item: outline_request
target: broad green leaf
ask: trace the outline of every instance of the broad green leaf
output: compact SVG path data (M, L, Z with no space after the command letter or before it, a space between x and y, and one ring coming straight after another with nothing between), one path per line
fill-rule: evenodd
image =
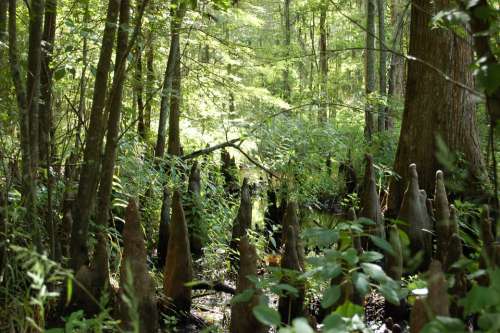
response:
M464 323L460 319L441 316L437 316L436 318L424 326L420 333L464 333L466 332Z
M357 253L357 251L353 248L349 248L348 250L342 253L342 259L344 259L349 265L354 266L359 260Z
M490 332L500 332L500 313L485 313L479 317L478 322L479 327L484 330Z
M292 326L294 330L294 333L314 333L314 331L310 326L305 318L297 318L292 321Z
M328 288L324 294L323 299L321 302L321 306L324 308L327 308L331 306L337 302L341 295L341 289L339 285L333 285Z
M234 296L231 300L231 304L241 303L250 301L255 292L255 290L253 289L247 289L242 292Z
M351 318L352 317L357 314L362 315L364 314L364 308L361 306L354 304L349 301L346 301L345 303L338 307L334 313L335 313L343 317Z
M343 319L342 320L342 316L336 313L333 313L329 315L323 320L324 330L325 333L342 333L347 332L347 327Z
M491 288L474 285L470 291L467 294L465 298L459 301L459 305L460 304L464 306L464 310L466 314L471 314L479 312L484 310L498 303L498 299L499 295L494 292L493 293Z
M298 289L294 287L291 285L283 283L282 283L275 285L274 288L280 291L286 291L290 294L294 295L298 295Z
M399 305L400 302L399 299L397 291L388 284L384 284L378 287L380 292L384 297L387 301L395 305Z
M365 274L356 272L354 272L352 276L352 280L355 287L358 292L363 296L367 294L369 290L369 283L368 278Z
M381 282L387 281L389 278L380 266L372 263L362 263L361 266L364 272L376 281Z
M369 236L372 242L378 247L388 253L392 255L395 255L395 253L391 245L385 239L372 235Z
M281 321L281 317L279 313L275 310L265 305L256 305L252 310L253 313L256 319L260 321L263 324L270 326L276 327L280 325Z
M370 262L377 261L383 259L384 256L380 253L375 251L366 251L362 253L360 257L360 260L366 262Z

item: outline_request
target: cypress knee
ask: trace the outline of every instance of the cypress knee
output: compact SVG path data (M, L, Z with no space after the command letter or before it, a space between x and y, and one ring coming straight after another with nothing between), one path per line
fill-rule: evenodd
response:
M434 205L436 221L437 252L437 258L443 262L445 262L446 252L448 240L451 235L449 232L450 217L450 213L449 204L444 183L443 171L439 170L436 173L436 178L434 200Z
M227 195L234 197L238 194L239 189L239 185L237 174L237 168L235 159L231 157L229 153L224 149L221 152L221 173L223 177L224 181L224 189Z
M170 193L167 186L164 186L163 190L162 207L161 205L160 221L158 238L157 247L157 268L161 270L164 268L167 255L169 235L170 231L170 199Z
M430 218L428 214L423 195L419 190L418 177L415 163L409 166L409 172L410 178L408 186L404 194L402 205L399 214L398 219L404 221L408 224L405 229L410 239L412 254L416 254L420 251L423 251L424 259L424 264L428 263L432 254L432 240L428 231L432 229L430 222Z
M449 301L447 291L447 285L440 261L435 260L430 263L427 281L428 289L428 293L427 297L417 298L412 309L410 319L410 333L417 333L421 331L423 327L435 317L440 316L449 317Z
M366 162L364 179L363 192L361 196L361 202L362 208L360 213L360 217L367 218L375 222L375 226L371 227L368 231L370 234L385 238L384 222L377 190L375 174L372 156L367 154L365 157Z
M247 234L247 230L251 227L252 219L252 204L251 199L250 190L247 177L243 180L243 184L241 188L241 200L240 205L237 216L233 222L232 235L231 240L230 247L234 254L231 259L231 262L234 267L238 267L238 257L236 254L238 250L239 244L240 239Z
M395 253L386 253L387 266L387 270L388 276L396 281L400 281L402 277L403 271L403 258L402 247L398 229L395 225L391 225L389 229L389 241L394 252Z
M181 196L179 192L175 190L172 201L172 212L170 226L170 232L164 277L164 292L170 303L172 309L178 312L189 312L191 307L191 288L184 285L193 280L193 272L192 261L189 242L189 236L181 200Z
M201 227L202 220L201 215L201 183L200 170L198 166L198 162L195 161L192 166L190 172L188 184L187 203L186 201L185 208L186 217L190 238L191 253L196 258L202 255L203 242L201 236L202 232Z
M353 234L352 238L353 240L353 246L356 250L359 256L360 255L361 255L363 251L362 243L361 240L361 236L358 235L360 234L356 232L356 234ZM355 209L351 207L348 211L347 215L347 219L350 221L356 221L357 219L356 213Z
M257 275L257 256L255 247L249 243L248 237L244 236L239 243L240 265L238 273L238 277L236 291L236 296L250 289L254 290L252 297L247 301L234 303L231 307L231 319L230 332L233 333L248 332L263 333L269 330L255 318L252 312L253 307L259 304L260 291L255 290L255 285L248 277Z
M276 229L281 223L281 217L280 210L278 207L278 203L276 191L271 187L271 182L268 183L267 198L267 206L264 217L265 223L265 227L267 234L266 236L269 237L269 241L267 245L267 249L276 251L279 249L277 237L278 233ZM274 242L270 240L273 238Z
M492 221L490 217L489 211L489 207L485 205L483 208L481 219L481 238L483 245L481 260L481 268L494 267L495 265L496 250L495 247L495 240L492 228Z
M284 323L289 324L294 318L303 317L307 314L304 307L305 291L305 286L303 281L298 281L297 276L303 269L300 260L300 256L297 250L298 248L296 229L292 225L288 225L286 230L285 245L285 249L282 260L282 269L285 269L285 274L280 283L288 284L296 288L299 292L295 295L287 292L279 298L278 310Z
M123 242L124 246L122 262L120 268L120 294L124 297L130 298L136 302L138 314L137 318L139 322L139 332L144 333L152 333L157 331L158 321L158 316L153 282L148 271L146 247L140 221L139 211L135 200L130 200L127 207L125 219L126 221L123 234ZM134 317L130 312L135 310L128 307L128 303L122 300L121 307L122 323L124 330L132 330L132 318Z

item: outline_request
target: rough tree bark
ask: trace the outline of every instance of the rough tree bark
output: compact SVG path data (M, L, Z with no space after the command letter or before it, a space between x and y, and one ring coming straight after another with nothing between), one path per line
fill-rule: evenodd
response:
M364 132L367 140L371 140L374 129L374 119L373 115L374 111L370 101L368 99L375 90L376 83L375 62L375 37L375 0L367 0L367 14L366 47L365 54L366 58L365 77L365 91L367 100L365 107L365 123Z
M169 117L168 140L168 147L167 151L170 156L181 156L182 154L181 150L180 131L180 119L181 87L181 55L179 49L175 54L174 68L174 72L172 80L172 87L170 97L170 112Z
M392 49L397 52L391 53L388 77L387 97L388 95L389 100L402 99L404 92L404 75L405 69L404 62L404 58L395 53L400 52L401 53L404 27L404 14L399 0L392 0L391 23L394 27L394 30L392 40ZM391 129L394 125L394 108L387 106L385 112L386 117L385 122L385 129Z
M475 102L470 92L450 82L427 65L420 62L409 62L405 106L394 169L402 178L391 180L388 207L388 216L396 216L402 200L405 182L409 178L408 165L415 162L419 171L419 184L428 194L434 191L434 177L436 170L441 169L450 176L454 173L439 163L436 153L438 151L437 138L441 138L450 151L461 153L467 165L462 167L469 171L466 182L460 195L479 198L486 196L482 184L484 180L484 164L481 153L476 125L475 110ZM410 46L409 55L421 59L444 72L452 79L473 88L472 74L468 67L472 61L472 51L465 40L449 31L431 29L432 14L448 5L448 0L440 0L434 5L428 0L417 0L412 3L412 11L410 33Z
M98 63L96 71L90 120L85 143L84 155L75 205L73 214L74 220L72 232L70 251L71 255L71 267L76 270L88 262L88 246L87 244L89 221L98 183L98 178L100 166L100 157L102 148L103 132L103 127L105 120L104 110L111 59L116 31L116 25L121 0L109 0L108 5L106 20Z

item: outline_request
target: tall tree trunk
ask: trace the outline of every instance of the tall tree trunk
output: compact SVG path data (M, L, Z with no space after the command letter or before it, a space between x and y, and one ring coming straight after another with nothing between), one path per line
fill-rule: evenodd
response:
M122 104L123 88L126 77L126 62L127 58L130 5L129 0L121 0L118 32L114 75L113 82L107 107L109 116L108 118L105 151L102 163L102 168L100 173L101 177L99 186L96 216L96 224L98 227L96 252L95 256L94 267L98 267L99 276L96 281L98 286L103 287L109 275L107 231L106 230L108 223L112 186L118 141Z
M291 32L290 10L290 6L291 0L284 0L284 41L285 55L287 59L286 62L286 66L283 72L283 96L285 101L290 102L291 98L291 88L289 70L289 61L288 57L290 56Z
M7 0L3 0L1 1L0 2L0 42L5 42L7 38L7 17L8 5L9 1ZM2 48L0 55L1 55L0 60L0 64L3 68L4 63L4 59L3 57L4 51Z
M492 18L498 17L498 15L489 14L492 16L484 17L482 14L486 8L490 13L494 13L495 11L486 0L480 0L472 6L468 8L469 16L471 17L470 26L473 38L473 44L476 55L477 61L482 60L481 66L487 68L486 76L483 72L483 79L490 81L489 85L494 85L494 69L498 70L500 66L499 59L494 53L490 44L492 39L489 32L491 31ZM493 89L491 86L485 87L486 103L486 109L488 113L490 122L490 151L493 156L492 161L494 188L495 193L493 202L493 206L498 213L500 203L498 201L498 184L496 159L494 158L495 152L494 146L495 144L495 133L498 126L498 122L500 118L500 85L496 84ZM468 3L461 2L461 6L467 7ZM495 232L497 232L497 221L495 221Z
M157 142L155 150L155 158L160 159L164 157L165 145L165 126L168 117L169 119L169 127L168 154L180 156L179 119L180 87L180 30L182 25L182 21L186 11L185 4L175 0L177 5L171 11L171 44L164 78L161 101L159 126ZM164 189L159 227L159 236L157 246L159 268L166 262L169 237L164 233L169 231L170 197L168 189ZM169 97L170 99L170 109L169 106Z
M146 78L146 96L144 120L145 124L144 125L146 134L150 131L151 123L152 103L153 105L154 91L153 93L155 79L154 74L154 46L153 31L149 30L147 35L146 58L146 71L147 69Z
M41 238L36 209L37 203L37 192L32 159L33 159L30 143L31 139L30 132L30 126L29 107L27 89L24 84L21 75L21 66L17 46L17 30L16 23L17 0L9 0L9 21L8 25L9 39L9 59L12 78L16 93L16 97L19 111L20 133L20 137L22 161L23 205L26 210L26 221L33 225L33 241L39 250L41 249ZM38 40L30 37L30 42ZM36 49L34 46L29 49Z
M54 131L52 109L52 76L53 72L51 68L52 54L55 40L57 9L57 0L46 0L45 9L44 27L42 39L43 43L41 58L40 99L39 138L39 147L40 159L43 160L46 169L47 207L46 224L50 242L50 249L51 257L55 259L56 251L56 233L53 218L53 188L51 167L55 153L55 145L52 139L54 136Z
M168 154L172 156L181 156L180 127L180 113L181 91L181 56L179 50L176 54L176 57L174 65L174 75L172 81L172 86L170 102L169 128L168 135Z
M473 43L477 58L480 59L485 59L481 66L488 65L488 76L491 81L495 80L494 75L494 68L496 68L496 73L498 73L499 59L494 53L490 44L491 37L489 33L493 20L498 17L498 15L490 14L495 12L495 8L489 5L487 0L478 0L475 4L467 9L471 18L470 26L473 37ZM497 85L493 90L490 86L486 91L486 106L491 120L492 126L496 126L498 121L500 118L500 86ZM485 17L483 14L485 9L489 10L489 15ZM469 4L462 0L462 5L466 6Z
M374 112L372 104L369 99L370 95L375 91L376 82L375 65L375 14L375 0L367 0L367 13L366 48L365 52L366 54L365 81L365 91L367 100L365 107L365 123L364 132L367 140L371 140L374 129L374 119L373 114Z
M323 0L320 6L320 40L319 44L320 78L320 104L321 102L319 121L323 122L327 121L329 109L328 104L328 67L327 44L327 31L326 24L328 4L327 0Z
M410 61L408 71L405 107L394 169L403 178L391 181L388 207L390 216L396 215L401 203L408 174L408 164L416 163L418 171L420 187L428 193L433 192L436 169L443 168L445 173L452 173L454 170L447 170L437 158L439 136L450 151L462 153L462 159L466 164L457 167L469 171L463 187L455 189L456 194L478 198L484 197L484 165L479 144L475 115L475 103L470 92L451 82L422 62ZM409 54L439 69L452 79L471 87L474 85L472 75L468 67L472 61L472 51L467 41L449 31L431 29L431 14L443 9L450 3L446 0L440 0L433 5L430 0L414 0L412 4L412 11L410 33L410 47ZM451 180L456 174L445 177Z
M43 43L41 57L40 101L39 136L39 147L40 159L44 160L45 163L48 163L47 157L49 153L51 142L50 138L53 136L52 111L52 76L53 72L51 68L52 55L55 39L56 26L57 8L57 0L46 0L45 9L44 27L42 39Z
M171 96L173 79L175 75L175 68L178 57L178 53L180 53L180 31L186 8L184 3L178 0L174 0L171 4L175 5L171 10L171 41L169 54L165 71L161 96L160 115L156 146L155 149L155 157L160 159L164 157L166 138L166 124L170 112L169 107L169 103Z
M402 51L402 43L404 31L404 13L399 0L392 0L391 23L394 27L394 30L392 40L392 49L397 51L391 54L388 78L388 83L387 94L390 103L397 99L402 99L404 94L404 68L405 70L404 58L395 53ZM394 125L394 114L395 112L394 107L387 106L385 112L386 117L385 122L385 129L391 129Z
M381 98L386 97L387 91L387 76L386 59L387 57L385 47L385 0L377 0L378 16L378 23L379 65L379 93ZM385 131L386 127L386 109L384 105L380 104L378 108L378 131L381 132Z
M144 97L143 74L143 56L142 58L143 50L143 42L139 43L136 43L135 52L135 74L134 85L136 98L136 102L138 114L137 115L138 119L137 126L137 131L139 135L142 140L146 140L145 120L144 113Z
M0 45L5 45L8 43L7 38L8 38L7 29L7 22L8 0L0 0ZM8 76L8 63L7 48L1 46L0 51L0 76L4 73ZM6 99L9 94L8 90L10 85L9 80L2 80L0 83L0 97L2 100Z
M38 136L39 130L39 108L40 86L41 60L41 46L43 26L44 10L44 0L30 0L29 23L29 37L27 75L26 86L27 84L27 96L30 137L30 142L31 162L35 178L36 176L39 160L39 140Z
M104 109L107 90L107 86L112 54L116 31L116 25L120 4L120 0L109 0L106 20L94 85L93 98L89 127L87 133L86 140L77 196L75 201L74 214L74 219L70 249L71 257L71 267L76 270L88 261L88 246L87 244L89 221L98 183L98 178L100 166L100 157L102 149L103 131L103 125L105 121Z
M79 85L79 98L78 115L75 138L75 150L76 152L80 151L82 144L81 134L82 128L85 124L86 108L86 102L85 104L87 89L87 81L88 57L88 37L86 34L83 36L82 55L82 70ZM88 28L88 24L90 20L89 0L85 0L83 6L83 23L84 27Z

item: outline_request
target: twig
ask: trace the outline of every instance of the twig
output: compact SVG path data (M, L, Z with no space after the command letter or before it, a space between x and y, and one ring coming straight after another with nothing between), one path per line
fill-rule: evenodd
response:
M280 179L280 177L274 173L269 169L264 166L260 163L258 162L250 156L237 145L233 144L232 143L231 147L236 149L242 154L253 164L261 169L267 173L271 176L275 178Z
M227 147L231 147L238 142L243 140L242 138L239 138L231 140L218 144L204 149L198 150L194 152L187 155L182 156L181 159L185 161L191 159L195 158L202 155L208 154L219 149L222 149Z

